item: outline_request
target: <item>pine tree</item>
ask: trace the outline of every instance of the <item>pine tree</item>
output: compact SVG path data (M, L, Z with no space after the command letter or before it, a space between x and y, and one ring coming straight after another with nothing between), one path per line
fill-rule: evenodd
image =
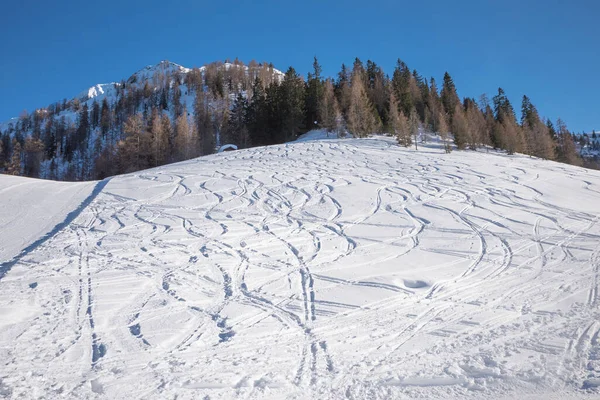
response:
M268 121L266 97L261 79L257 76L252 86L252 96L249 103L247 117L250 140L251 146L261 146L273 144L271 137L271 132L268 131Z
M383 71L375 62L368 60L367 63L367 80L368 84L366 89L368 98L374 106L381 121L387 121L388 115L387 117L388 106L387 104L389 97L388 89L389 83Z
M181 91L180 86L179 79L177 76L174 80L172 88L172 99L174 114L174 118L178 118L184 111L183 107L181 103Z
M91 113L90 124L92 129L94 129L99 126L100 118L100 107L98 103L94 100L92 107Z
M441 102L445 112L449 117L450 122L452 122L454 112L455 112L457 104L460 104L460 100L454 83L451 77L448 72L445 72L443 80L443 84L441 92L440 91Z
M506 118L510 119L510 122L515 122L516 124L516 119L515 115L514 110L503 89L499 87L498 93L493 99L494 107L494 111L497 121L504 123Z
M396 67L393 73L391 84L393 90L398 101L400 110L406 115L410 115L414 104L411 94L411 86L412 74L409 68L402 60L398 59Z
M84 103L79 114L79 119L78 123L76 144L75 148L80 150L87 147L89 137L90 127L88 109L87 103Z
M434 78L431 78L428 93L429 97L427 102L430 113L430 117L429 119L432 131L436 132L440 132L438 124L439 122L439 117L444 115L441 103L439 96L436 82Z
M317 126L322 125L323 121L319 119L319 111L321 107L321 102L323 95L324 86L321 74L322 69L318 62L318 61L315 55L313 65L313 73L309 73L308 75L306 87L306 118L305 125L308 130L317 128Z
M107 133L109 132L111 120L110 109L110 107L106 98L104 98L102 102L101 110L100 115L100 130L103 138L106 138Z
M303 80L297 73L294 68L290 67L287 71L280 88L281 113L282 121L280 142L285 142L295 140L297 136L301 131L303 127L304 114L305 110L305 88ZM316 109L311 111L316 113Z
M549 129L541 120L535 107L527 96L523 96L522 107L521 125L526 143L527 154L546 159L555 159L555 145Z
M349 108L350 103L351 91L351 75L345 65L346 64L342 64L335 86L335 93L339 103L342 113L346 115Z
M202 91L197 91L194 105L195 115L195 126L198 136L199 155L205 155L213 153L215 148L215 137L208 100L206 94Z
M56 155L57 149L56 136L55 121L53 117L49 117L47 121L44 129L44 133L42 137L43 142L46 153L46 159L53 159Z
M248 103L245 97L239 92L230 111L229 128L227 138L227 143L231 143L236 145L240 148L246 148L250 146L247 124Z

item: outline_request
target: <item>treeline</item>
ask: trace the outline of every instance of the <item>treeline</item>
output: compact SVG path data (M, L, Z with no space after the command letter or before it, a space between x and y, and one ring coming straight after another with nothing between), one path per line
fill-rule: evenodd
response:
M111 95L98 102L93 99L76 99L57 103L28 115L24 114L0 134L0 169L5 173L47 178L73 180L98 179L115 174L134 171L213 153L221 144L234 144L241 148L281 143L295 139L299 134L315 128L322 128L341 136L348 134L361 138L377 132L395 136L402 146L418 145L423 130L440 133L447 151L488 147L582 166L573 137L560 118L555 124L543 118L527 96L523 96L520 120L504 91L500 88L491 101L485 96L461 99L451 76L445 72L440 89L434 78L426 79L399 59L391 76L387 75L380 66L370 60L365 64L357 58L351 67L343 65L335 78L323 78L321 67L315 57L312 72L304 79L291 66L284 75L274 69L272 64L252 62L246 65L239 61L209 64L201 69L186 70L167 62L161 63L151 75L135 74L128 80L113 85Z

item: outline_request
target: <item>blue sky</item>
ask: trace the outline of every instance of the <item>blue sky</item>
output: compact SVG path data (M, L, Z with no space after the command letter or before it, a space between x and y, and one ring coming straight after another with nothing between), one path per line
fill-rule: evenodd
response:
M191 67L226 58L273 62L277 68L284 70L291 65L304 75L311 69L313 55L318 57L325 75L335 75L343 62L350 66L356 57L377 62L391 76L396 59L400 58L423 75L440 81L447 70L455 80L460 96L478 97L483 92L493 96L499 87L504 88L517 111L523 94L527 94L543 116L564 119L572 131L600 129L600 2L593 0L561 1L557 0L453 1L301 1L182 1L175 3L154 0L138 1L66 2L58 1L4 2L0 9L0 121L16 116L24 109L30 111L64 98L70 98L94 84L122 80L144 66L166 59Z

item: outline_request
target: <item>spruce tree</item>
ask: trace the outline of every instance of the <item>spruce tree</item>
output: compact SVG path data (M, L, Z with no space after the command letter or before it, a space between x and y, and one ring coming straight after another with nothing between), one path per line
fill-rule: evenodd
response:
M409 115L414 107L414 103L411 94L411 86L412 74L409 68L402 60L398 59L396 67L393 74L391 85L399 104L399 108L405 115Z
M280 142L285 142L295 140L298 134L302 131L305 113L305 87L302 79L292 66L287 71L280 88L282 121ZM316 109L310 112L316 111Z
M261 79L256 77L252 86L252 96L249 103L247 116L248 120L248 124L250 139L251 146L262 146L272 144L268 130L267 110L266 103L266 98Z
M215 149L215 137L207 94L202 91L197 91L196 94L194 106L195 116L195 126L198 137L197 144L199 147L197 150L197 154L204 155L212 154Z
M104 98L102 102L101 110L100 115L100 125L102 137L105 138L110 128L111 117L110 114L110 108L108 102L106 98Z
M308 130L314 129L323 124L323 121L319 119L319 111L321 107L321 102L323 95L324 86L321 74L322 69L318 62L318 61L315 55L313 65L313 72L308 74L308 77L306 85L306 118L305 125Z
M449 117L450 122L452 122L453 116L456 109L456 105L460 104L460 100L458 96L456 88L452 78L448 72L445 72L443 80L443 84L441 92L440 91L441 102L445 112Z
M248 102L241 92L237 95L230 112L229 134L226 142L235 144L240 148L246 148L250 146L248 134L247 124Z

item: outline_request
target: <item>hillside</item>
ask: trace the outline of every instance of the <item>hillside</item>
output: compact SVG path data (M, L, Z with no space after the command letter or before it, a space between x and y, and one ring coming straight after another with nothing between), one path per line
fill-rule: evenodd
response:
M393 135L402 145L410 146L418 132L431 131L449 138L447 149L472 150L491 147L511 154L518 153L579 166L596 167L598 160L580 157L589 150L582 143L578 147L565 122L558 117L555 124L540 113L529 97L523 95L520 119L502 87L491 100L484 94L479 99L461 98L451 75L447 71L439 88L434 78L423 77L399 58L392 74L388 74L371 59L364 63L356 57L351 69L343 63L336 77L323 76L321 66L315 56L312 71L303 76L290 66L284 74L269 63L216 62L192 69L167 61L140 70L127 79L112 83L94 85L69 101L64 100L22 115L0 126L0 173L47 179L73 181L98 180L111 176L138 171L215 153L222 145L231 144L240 149L291 142L310 130L323 129L338 136L367 137L375 133Z
M323 140L322 135L311 134L310 140L217 154L108 179L97 184L86 200L55 195L73 210L54 232L2 268L11 267L0 283L0 397L26 397L227 399L232 398L423 398L434 399L593 398L600 395L600 214L600 172L533 158L471 151L446 154L433 142L417 151L400 147L390 138ZM0 187L6 187L0 202L27 197L0 174Z
M96 84L70 99L66 99L0 123L0 172L39 178L59 180L85 180L101 178L110 174L178 161L200 155L213 153L227 135L223 122L216 119L228 113L238 94L245 95L258 77L264 86L283 81L284 74L269 64L252 62L246 65L236 59L234 62L214 62L198 68L187 68L169 61L165 61L145 67L119 82ZM131 133L126 131L126 122L136 115L143 119L144 127L152 124L157 115L164 126L161 145L164 154L159 161L154 159L147 165L126 166L121 165L115 170L107 167L132 157L122 146ZM199 135L195 107L199 96L206 103L207 123ZM197 136L208 135L210 130L210 140L195 146L189 143L180 144L184 140L176 136L189 136L186 142L197 140ZM194 149L191 155L174 154L175 144ZM152 145L157 145L156 132L153 132ZM176 119L183 115L186 121L185 125ZM142 151L138 147L136 157Z

